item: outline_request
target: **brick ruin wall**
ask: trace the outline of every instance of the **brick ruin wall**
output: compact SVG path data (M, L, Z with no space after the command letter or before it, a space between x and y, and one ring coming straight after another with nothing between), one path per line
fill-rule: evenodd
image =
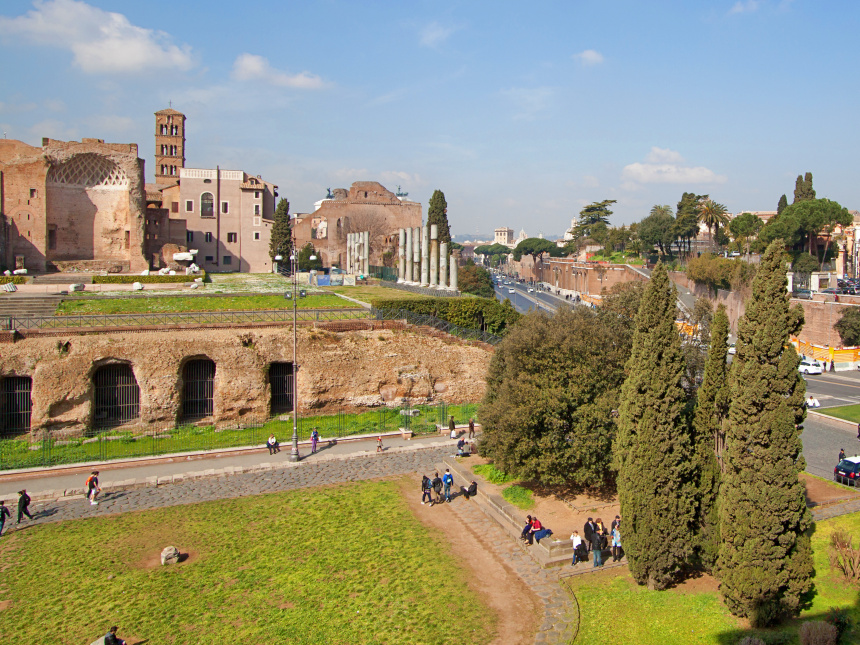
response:
M93 406L93 374L99 366L112 363L130 364L139 387L139 425L152 424L162 426L177 421L182 406L182 368L187 360L206 357L216 362L212 422L261 420L269 416L271 390L268 381L268 365L273 362L293 362L292 328L253 328L131 333L126 332L27 338L2 346L0 376L28 376L32 378L32 409L31 432L36 437L48 430L55 436L80 434L91 425ZM322 410L344 406L364 407L397 404L406 396L412 402L477 403L483 396L491 349L403 330L352 331L336 333L300 327L298 337L300 366L298 381L300 410Z

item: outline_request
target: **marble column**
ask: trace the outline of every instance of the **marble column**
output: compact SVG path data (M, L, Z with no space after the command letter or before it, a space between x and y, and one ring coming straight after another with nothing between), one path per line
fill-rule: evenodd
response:
M401 283L405 281L405 254L406 234L405 229L401 228L399 229L398 246L398 282Z
M352 234L347 232L346 243L346 264L345 269L348 274L352 274Z
M429 227L426 225L421 227L421 286L426 288L429 284Z
M413 280L413 229L410 227L405 230L406 242L404 251L406 255L406 264L405 281L410 284Z
M364 231L362 234L362 262L363 272L366 276L370 271L370 266L369 259L370 255L369 242L369 231Z
M445 241L439 244L439 289L447 289L448 261L448 245Z
M416 284L420 283L420 234L421 228L416 226L413 230L413 272L412 281Z
M450 288L455 291L458 291L458 281L457 279L458 263L460 252L459 250L454 250L451 255L450 278Z
M429 265L430 269L429 282L430 287L435 288L438 284L438 258L439 254L438 243L438 225L430 225L430 256Z

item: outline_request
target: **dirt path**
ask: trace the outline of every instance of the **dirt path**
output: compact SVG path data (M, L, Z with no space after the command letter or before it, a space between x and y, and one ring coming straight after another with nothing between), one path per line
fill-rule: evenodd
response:
M401 478L400 490L410 509L425 526L441 531L451 545L453 554L469 572L469 585L497 615L497 638L492 641L492 645L524 645L533 643L542 611L538 598L516 573L509 568L497 554L495 549L469 526L461 523L448 504L429 506L420 504L420 478ZM469 503L461 498L451 503Z

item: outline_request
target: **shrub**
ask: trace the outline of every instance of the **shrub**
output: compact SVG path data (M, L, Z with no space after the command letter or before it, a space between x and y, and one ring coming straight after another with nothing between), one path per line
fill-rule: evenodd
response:
M528 510L534 507L535 503L532 491L517 485L512 485L503 490L502 494L505 499L512 504L523 510Z
M840 572L847 581L853 583L860 581L860 548L854 548L852 536L845 529L837 529L831 536L831 542L829 556L831 568Z
M765 645L765 642L759 638L750 636L748 636L741 639L738 643L738 645Z
M26 276L4 276L0 275L0 285L9 283L18 284L23 284L27 283L28 279Z
M837 630L838 635L837 640L847 631L851 624L850 615L847 609L835 607L830 609L825 618L826 622L834 626Z
M744 261L719 257L709 253L705 253L688 261L686 273L687 278L699 284L706 285L715 293L718 289L731 290L737 290L751 283L755 273L755 266Z
M464 328L481 330L494 334L502 334L522 316L509 305L503 304L496 300L480 298L458 298L438 297L440 298L408 299L393 298L372 300L372 306L379 309L406 310L419 314L431 315Z
M473 472L486 480L490 483L498 485L508 483L515 480L515 478L499 470L492 464L486 464L482 465L477 465L472 468Z
M838 638L838 631L836 627L823 621L807 621L802 624L800 629L799 636L801 645L836 645Z
M138 282L143 284L164 283L175 283L192 282L198 278L202 278L207 281L206 272L201 270L198 274L187 275L183 274L172 275L142 275L112 274L104 276L93 276L93 284L131 284Z

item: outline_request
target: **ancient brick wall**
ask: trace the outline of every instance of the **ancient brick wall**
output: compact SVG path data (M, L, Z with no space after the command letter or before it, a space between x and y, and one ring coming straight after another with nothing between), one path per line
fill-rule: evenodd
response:
M127 332L28 338L4 345L0 360L0 376L30 376L32 380L32 433L45 429L56 434L78 434L91 425L93 406L92 376L98 366L117 362L130 364L140 390L140 423L166 425L176 421L182 406L182 371L186 360L205 357L215 362L213 421L259 420L268 416L271 392L267 377L270 362L293 362L292 328L287 327L247 329L217 329L132 333ZM301 409L325 409L334 406L372 406L398 402L405 396L413 402L478 402L482 397L491 350L446 338L438 338L401 330L349 331L338 333L303 327L299 329L299 400Z

